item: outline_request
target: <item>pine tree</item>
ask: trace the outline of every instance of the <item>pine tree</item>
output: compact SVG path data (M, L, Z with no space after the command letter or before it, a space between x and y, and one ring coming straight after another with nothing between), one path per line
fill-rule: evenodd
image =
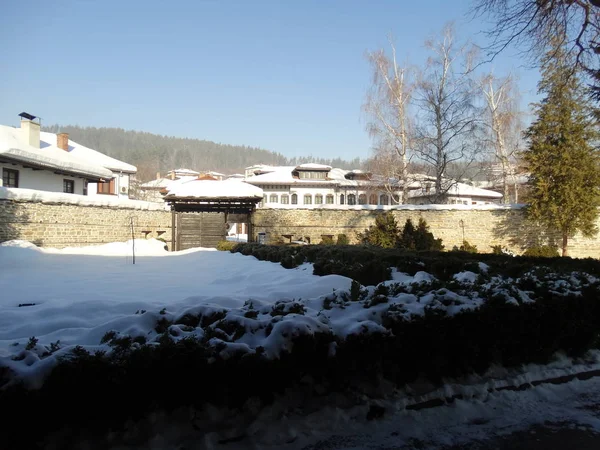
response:
M530 174L530 203L527 209L528 217L559 233L562 238L562 255L567 256L568 239L579 231L585 236L593 236L597 230L595 224L600 204L600 168L597 145L598 141L597 123L593 121L585 90L582 86L565 52L559 47L544 56L542 68L542 78L538 86L538 93L545 95L540 104L536 105L537 118L528 129L526 133L529 142L528 149L522 156Z
M358 237L361 243L386 248L392 248L396 246L399 238L399 228L395 218L391 212L387 212L376 216L375 225L370 227L363 233L359 233Z

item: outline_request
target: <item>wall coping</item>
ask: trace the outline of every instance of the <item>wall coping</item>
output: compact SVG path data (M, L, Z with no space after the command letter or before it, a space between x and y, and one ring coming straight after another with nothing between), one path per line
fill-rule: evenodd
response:
M499 204L482 205L437 204L419 205L410 204L398 205L330 205L322 204L316 205L282 205L280 204L276 207L262 206L255 211L267 210L272 211L283 210L287 211L294 210L337 210L341 211L382 210L386 211L405 210L412 211L416 210L420 211L435 210L439 210L443 211L452 210L466 211L473 210L519 210L525 207L525 204L497 205Z
M30 189L16 188L8 188L0 186L0 200L8 201L32 203L53 204L58 204L93 207L107 207L117 209L128 209L158 211L170 211L169 205L163 203L151 202L136 200L122 199L112 196L88 196L55 192L50 192Z

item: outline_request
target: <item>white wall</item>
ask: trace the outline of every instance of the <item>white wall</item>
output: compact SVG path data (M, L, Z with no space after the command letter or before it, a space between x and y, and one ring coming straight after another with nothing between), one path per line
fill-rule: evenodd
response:
M63 179L74 180L75 184L74 188L74 193L79 194L83 194L83 179L74 177L56 174L48 170L35 170L18 165L0 163L0 175L3 168L15 170L19 170L19 188L33 189L38 190L54 192L63 192ZM0 186L2 181L0 177Z
M121 173L117 172L112 172L115 177L115 196L118 196L118 198L129 198L130 174ZM97 194L97 183L92 183L90 182L88 186L88 196L107 195L105 194Z

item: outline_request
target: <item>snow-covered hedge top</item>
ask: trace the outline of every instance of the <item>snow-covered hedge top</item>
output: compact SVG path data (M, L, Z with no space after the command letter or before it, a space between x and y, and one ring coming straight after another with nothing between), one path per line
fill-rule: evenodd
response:
M77 194L72 194L57 192L49 192L30 189L0 187L0 200L10 200L28 202L34 202L54 204L58 203L85 206L106 206L120 208L144 210L168 210L168 205L161 203L141 201L137 200L121 199L111 196L98 196L90 197Z
M0 125L0 154L18 161L44 167L50 169L54 169L87 176L95 178L113 178L113 173L101 164L86 160L60 149L56 145L56 135L54 135L54 140L53 144L42 142L43 148L36 148L24 143L21 138L21 130L13 127ZM52 134L50 133L40 133L41 135Z
M169 187L169 191L165 198L166 200L177 197L182 198L257 198L262 199L263 195L263 190L246 182L234 179L230 179L221 181L215 180L196 180L188 181Z

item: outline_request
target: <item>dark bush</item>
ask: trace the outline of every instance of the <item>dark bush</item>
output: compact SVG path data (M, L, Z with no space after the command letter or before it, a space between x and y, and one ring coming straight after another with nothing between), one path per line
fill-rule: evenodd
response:
M464 240L461 246L460 247L454 246L452 250L453 251L458 251L470 253L478 253L478 251L477 246L470 244L468 241ZM502 254L500 253L494 253L497 254Z
M523 256L550 258L558 257L560 256L557 248L552 246L546 245L536 246L528 248L523 254Z
M217 242L217 244L216 249L220 251L231 251L240 243L236 242L224 240Z

